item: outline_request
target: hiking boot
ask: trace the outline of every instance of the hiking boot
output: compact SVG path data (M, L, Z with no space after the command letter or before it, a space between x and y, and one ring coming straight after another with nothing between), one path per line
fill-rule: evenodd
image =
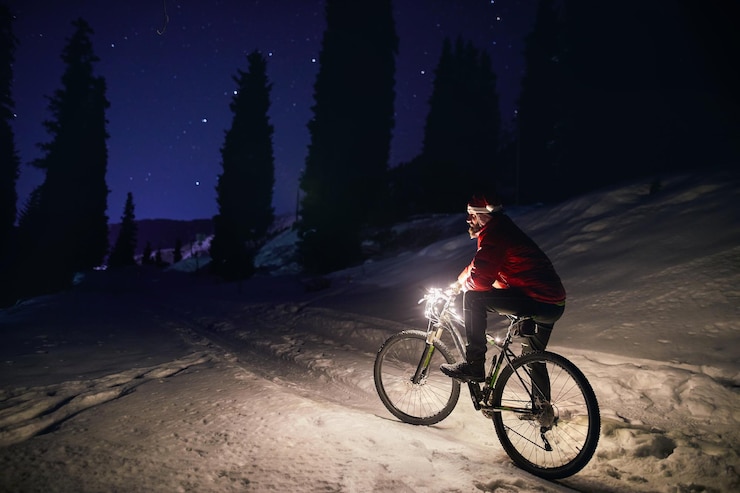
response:
M442 364L439 369L446 375L452 378L465 382L481 382L485 380L485 372L483 363L469 363L464 361L452 364Z

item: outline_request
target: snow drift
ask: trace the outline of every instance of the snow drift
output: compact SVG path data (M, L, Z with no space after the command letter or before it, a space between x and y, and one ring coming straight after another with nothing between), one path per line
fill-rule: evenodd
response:
M395 331L425 325L417 301L425 287L449 283L472 255L475 244L466 237L463 215L422 217L395 228L399 239L407 231L460 231L432 243L384 255L363 265L332 274L323 290L307 292L296 274L259 278L227 285L195 274L142 269L117 272L94 272L70 292L27 300L0 313L2 369L0 376L0 491L300 491L389 492L464 491L721 492L739 490L740 389L740 222L738 173L726 171L664 178L660 192L650 195L648 183L634 183L590 194L558 205L508 210L511 217L549 253L569 293L568 309L554 332L550 348L574 361L588 377L600 401L603 423L599 449L589 465L578 475L553 484L514 468L498 443L492 425L463 397L451 416L434 427L416 427L397 422L376 397L371 374L374 355L383 340ZM288 231L261 256L272 262L291 250ZM492 315L491 332L504 324Z

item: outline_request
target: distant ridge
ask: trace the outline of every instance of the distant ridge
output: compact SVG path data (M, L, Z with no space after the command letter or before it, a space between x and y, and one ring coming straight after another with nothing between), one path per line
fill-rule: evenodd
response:
M136 255L141 255L148 241L153 251L160 249L173 249L178 239L185 245L194 243L200 236L204 237L212 235L214 231L212 219L182 220L160 219L145 219L136 221L138 230L137 235ZM120 232L121 223L109 224L109 245L114 245Z

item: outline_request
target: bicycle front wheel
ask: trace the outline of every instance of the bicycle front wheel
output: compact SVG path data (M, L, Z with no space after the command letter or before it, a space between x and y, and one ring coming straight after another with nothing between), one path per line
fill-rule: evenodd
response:
M374 379L377 392L382 402L391 413L404 422L417 425L431 425L439 422L449 415L457 403L460 393L460 383L444 375L438 368L443 363L454 363L454 358L446 346L440 340L428 348L426 342L426 332L415 330L408 330L396 334L387 339L377 353L374 366Z
M518 466L531 473L547 479L560 479L573 475L585 467L595 453L600 433L600 414L596 396L583 373L571 362L562 356L549 352L533 352L518 357L503 369L495 385L492 404L496 411L493 415L494 427L505 451Z

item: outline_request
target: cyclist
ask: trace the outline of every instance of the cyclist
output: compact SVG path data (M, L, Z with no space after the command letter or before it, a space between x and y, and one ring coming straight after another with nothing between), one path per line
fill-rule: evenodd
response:
M467 220L471 239L477 239L477 250L471 262L460 274L451 288L455 293L463 292L463 310L467 340L466 361L453 364L443 364L440 369L446 375L462 381L483 381L485 370L487 311L492 310L506 313L531 316L534 322L527 325L519 333L526 338L522 345L522 353L545 349L555 322L562 316L565 305L566 294L560 279L548 257L504 212L500 200L494 195L479 195L472 198L467 205ZM532 378L549 400L549 380L543 364L541 368L532 368Z

